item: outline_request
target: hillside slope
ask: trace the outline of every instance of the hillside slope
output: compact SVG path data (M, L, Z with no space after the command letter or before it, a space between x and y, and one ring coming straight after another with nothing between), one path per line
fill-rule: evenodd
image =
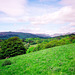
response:
M8 59L0 60L0 75L74 75L75 73L75 63L74 65L75 61L75 43L73 44L65 45L51 48L35 52L27 54L21 55L14 57ZM1 64L6 60L10 60L12 63L11 65L3 66L2 68Z

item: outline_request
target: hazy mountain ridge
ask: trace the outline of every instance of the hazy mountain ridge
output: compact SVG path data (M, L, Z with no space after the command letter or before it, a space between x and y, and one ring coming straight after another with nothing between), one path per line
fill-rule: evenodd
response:
M75 35L75 32L71 33L64 33L60 34L62 33L59 34L57 33L49 36L54 37L62 36L69 35L73 35L71 34Z
M8 38L16 36L22 39L29 38L50 38L50 36L45 35L47 36L40 34L40 35L29 33L16 32L0 32L0 39L8 39Z
M17 32L0 32L0 39L8 39L8 38L16 36L22 39L29 38L48 38L61 36L70 35L72 34L75 35L75 32L71 33L59 34L47 35L49 34L35 34L29 33Z

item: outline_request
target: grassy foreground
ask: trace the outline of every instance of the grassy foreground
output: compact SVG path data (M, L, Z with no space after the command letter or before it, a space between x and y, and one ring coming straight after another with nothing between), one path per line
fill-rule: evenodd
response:
M0 75L74 75L75 73L75 43L73 44L72 44L61 46L50 48L43 50L27 54L21 55L14 57L6 59L0 60ZM2 63L6 60L10 60L12 63L11 65L3 66L2 67Z

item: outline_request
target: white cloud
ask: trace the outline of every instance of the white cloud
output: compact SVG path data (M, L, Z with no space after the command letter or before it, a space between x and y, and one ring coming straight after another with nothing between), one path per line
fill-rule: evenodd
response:
M38 0L41 2L53 1L57 1L55 0Z
M75 22L72 22L67 25L63 26L61 26L61 27L58 31L58 32L63 33L74 32L75 30Z
M58 3L68 6L73 6L74 8L75 4L75 0L62 0Z
M8 17L1 17L0 20L0 22L17 22L17 19L16 18Z
M68 25L72 26L75 26L75 22L73 22Z
M75 27L69 27L65 26L67 27L63 27L58 30L59 33L63 33L74 32L75 31Z
M75 27L74 29L75 23L75 0L63 0L59 2L64 5L63 6L63 7L60 8L58 5L58 7L54 7L49 5L39 4L35 5L35 4L31 6L32 5L27 5L27 1L29 0L0 0L0 10L2 13L2 14L0 13L0 22L21 22L26 23L25 26L25 28L26 28L27 25L29 26L27 29L22 28L21 27L23 26L21 25L16 25L14 26L19 26L17 31L27 32L36 33L45 33L52 34L62 32L66 32L70 31L70 32L74 31ZM67 23L68 23L70 24L65 27L62 26L59 30L55 32L56 31L51 30L50 32L49 27L47 31L44 26L44 29L43 26L44 25L49 26L47 25L52 24L53 26L53 24L58 27L57 25L60 24L60 25L64 24L63 25ZM45 1L57 1L55 0L38 0L42 2ZM39 27L39 25L43 25L42 26ZM28 24L32 24L30 25L28 25ZM20 29L18 29L19 27ZM32 27L33 26L35 27Z
M19 16L23 15L25 11L23 10L25 9L24 4L25 6L27 1L25 0L0 0L0 11L10 16Z
M31 23L35 25L39 25L40 23L40 25L45 24L52 23L50 22L57 23L61 23L70 22L74 22L75 20L75 13L74 15L75 11L71 6L66 6L64 7L63 7L57 11L53 13L49 13L42 16L38 16L31 19Z
M74 32L75 31L75 1L74 2L73 1L72 2L69 0L69 3L68 0L62 0L62 2L61 3L64 4L65 3L65 6L61 7L59 10L56 11L51 13L46 13L47 14L41 15L41 16L36 16L36 17L34 17L30 19L32 25L46 25L47 26L47 24L52 24L52 23L56 25L56 24L60 24L62 27L55 32L52 31L49 31L47 33L51 34L49 32L52 32L52 35L53 33L68 33L68 32ZM64 26L64 24L69 23L67 26ZM62 2L63 2L63 3ZM62 25L63 24L63 25ZM58 27L58 26L57 27Z
M29 28L23 29L25 28L21 28L17 30L15 30L19 32L30 33L35 33L33 34L38 33L40 33L37 31L40 31L40 28Z
M46 13L43 15L34 17L29 20L31 20L31 24L36 25L44 25L45 24L46 25L52 23L58 24L57 23L61 24L64 23L62 24L75 22L75 5L74 7L75 3L75 0L63 0L59 2L66 5L65 6L60 8L60 9L54 12L50 13ZM47 1L45 0L40 0L43 1ZM50 1L51 1L52 0L50 0Z

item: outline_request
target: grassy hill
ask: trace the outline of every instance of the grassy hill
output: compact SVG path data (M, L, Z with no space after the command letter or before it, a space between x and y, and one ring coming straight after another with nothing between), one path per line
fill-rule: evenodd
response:
M39 51L27 54L21 55L14 57L6 59L0 60L0 75L74 75L75 73L75 43L72 44L60 46L55 47L46 49L44 50ZM9 60L13 63L10 65L2 66L1 64L6 60Z

